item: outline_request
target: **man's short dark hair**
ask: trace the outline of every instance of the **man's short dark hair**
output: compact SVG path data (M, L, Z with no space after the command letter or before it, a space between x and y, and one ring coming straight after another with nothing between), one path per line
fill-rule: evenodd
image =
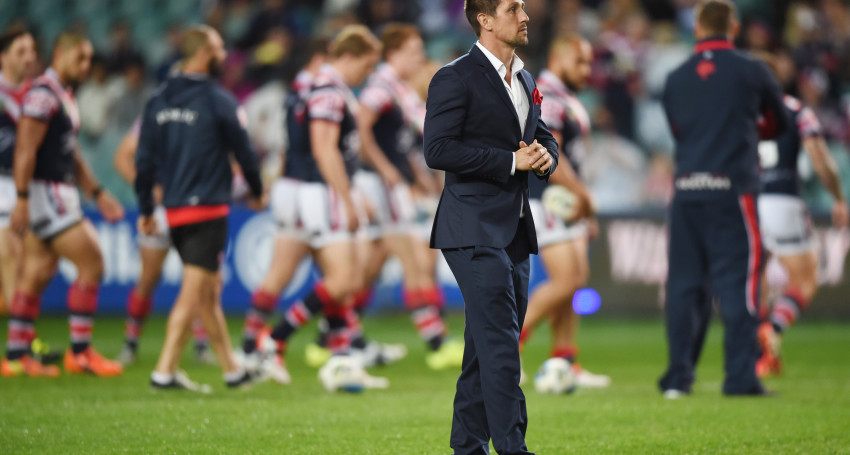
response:
M697 21L704 31L713 35L725 35L729 32L736 15L736 10L734 4L727 0L705 0L697 7Z
M4 32L0 37L0 54L7 52L15 41L19 38L26 35L31 34L26 28L22 27L12 27Z
M480 37L481 33L481 28L477 18L478 15L482 13L495 16L501 0L465 0L464 8L466 17L476 35Z

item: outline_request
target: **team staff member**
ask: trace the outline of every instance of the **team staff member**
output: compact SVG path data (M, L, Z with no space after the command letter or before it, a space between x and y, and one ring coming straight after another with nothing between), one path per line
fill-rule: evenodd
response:
M21 265L20 257L22 247L20 238L9 229L10 217L16 201L15 186L12 176L16 129L20 115L22 99L32 83L26 78L32 75L36 61L35 43L31 34L24 29L10 29L0 37L0 283L3 293L3 301L0 305L0 315L8 315L8 307L13 299L16 281Z
M67 303L70 313L71 346L64 355L64 369L72 373L91 373L98 376L114 376L122 373L121 364L103 358L90 344L100 280L103 272L103 262L95 228L83 215L77 187L96 202L98 209L107 221L118 221L124 217L123 207L101 187L80 155L76 140L79 129L79 112L71 90L87 77L93 50L91 43L83 36L73 33L62 33L56 38L50 68L35 81L23 100L16 141L14 167L17 202L11 218L11 228L23 237L23 267L12 303L6 358L3 362L4 374L58 375L58 370L42 367L29 358L27 350L34 334L33 324L39 313L41 295L53 276L60 257L66 258L76 266L79 275L68 290Z
M590 229L595 229L595 221L589 192L579 177L580 167L586 153L588 137L590 133L590 116L574 93L586 87L590 76L593 53L590 43L577 35L555 40L550 47L548 65L536 82L543 96L542 117L561 147L561 153L571 166L559 166L549 181L570 189L579 199L574 220L565 220L548 210L541 201L548 182L533 178L529 179L530 206L534 218L541 258L550 279L539 285L531 295L520 339L521 348L536 325L549 315L551 321L553 342L550 356L564 358L572 364L578 387L608 387L610 377L591 373L575 362L578 351L575 340L579 319L572 306L573 294L585 284L589 276L588 249Z
M767 251L775 255L788 273L788 282L781 295L769 302L767 320L759 326L759 340L762 347L762 355L756 365L757 374L761 377L781 373L780 353L782 333L793 324L815 295L818 286L817 277L818 262L812 241L811 222L806 204L800 196L800 184L797 166L801 146L805 149L819 178L833 197L832 220L835 228L846 228L848 224L848 207L841 191L841 181L836 164L823 137L822 128L813 111L791 96L785 95L784 102L785 109L793 125L774 140L762 142L759 147L762 169L762 189L758 204L761 231ZM772 61L771 56L764 56L770 65Z
M534 171L536 178L547 178L557 163L558 145L540 117L542 98L531 75L523 69L523 62L515 55L515 49L528 43L528 16L519 0L468 0L465 5L466 16L479 40L467 54L442 68L434 77L429 87L424 134L425 157L429 167L446 171L445 185L435 219L431 241L431 247L441 249L458 283L466 304L463 363L455 394L451 444L456 454L487 454L489 439L499 454L529 454L525 441L527 418L524 395L519 386L520 372L519 339L528 300L529 256L538 250L533 218L528 201L528 170Z
M168 80L145 107L136 159L137 174L135 184L140 208L139 231L148 236L156 231L153 190L157 182L162 185L164 206L173 244L184 264L182 286L168 321L166 336L159 360L151 377L151 385L156 388L203 389L177 370L180 353L187 339L189 326L196 315L200 317L224 373L224 379L228 387L237 387L253 382L255 377L238 365L232 354L229 336L219 298L219 268L225 251L232 176L230 157L231 150L243 171L253 197L250 204L259 209L263 193L257 159L248 139L244 117L234 98L213 81L226 57L223 41L215 30L206 26L198 26L185 32L182 48L185 57L181 74Z
M766 65L733 49L732 41L740 30L733 4L726 0L707 0L698 5L695 33L698 42L693 56L671 73L666 83L663 104L677 144L675 154L675 192L670 213L669 266L665 307L670 365L658 384L667 398L674 398L690 393L694 375L694 346L702 342L697 335L700 306L711 302L703 297L705 282L710 283L711 294L719 299L725 327L725 379L722 393L729 395L765 394L765 390L756 376L758 307L763 254L755 199L759 189L758 143L760 134L771 137L784 130L788 122L782 101L782 93Z
M137 238L141 263L141 272L138 281L127 297L127 308L128 316L125 326L125 339L124 346L116 359L125 366L135 362L139 344L139 338L143 330L144 324L152 309L153 294L160 279L163 265L171 247L171 241L166 218L165 208L161 205L162 195L161 187L154 187L154 198L157 204L153 214L157 224L156 230L152 235L139 234ZM124 137L115 153L114 164L117 171L131 185L136 178L135 159L142 119L137 119L130 131ZM214 363L214 356L210 351L207 337L200 320L196 319L192 328L195 339L195 348L196 358L206 363Z

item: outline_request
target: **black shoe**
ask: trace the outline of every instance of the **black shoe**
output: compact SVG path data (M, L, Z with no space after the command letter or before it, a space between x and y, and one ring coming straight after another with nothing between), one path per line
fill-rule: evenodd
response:
M265 381L268 378L260 372L253 372L245 370L242 376L235 380L229 381L225 381L226 385L229 389L247 389L258 383Z
M775 391L770 390L766 388L763 385L759 384L758 385L749 390L741 392L740 391L726 392L724 390L724 395L733 397L736 396L744 396L765 397L769 397L778 395Z
M165 383L161 383L156 381L152 378L150 383L152 388L156 390L185 390L204 394L208 394L212 392L212 388L206 384L199 384L189 379L185 372L179 371L174 374L169 382Z

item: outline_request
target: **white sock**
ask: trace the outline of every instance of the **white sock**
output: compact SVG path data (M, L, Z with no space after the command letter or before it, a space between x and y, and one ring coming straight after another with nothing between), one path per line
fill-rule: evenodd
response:
M173 374L164 373L160 373L154 370L151 374L151 380L158 384L164 385L170 383L174 378Z
M245 374L244 368L240 367L233 371L224 373L223 375L224 381L229 383L237 381L242 378Z

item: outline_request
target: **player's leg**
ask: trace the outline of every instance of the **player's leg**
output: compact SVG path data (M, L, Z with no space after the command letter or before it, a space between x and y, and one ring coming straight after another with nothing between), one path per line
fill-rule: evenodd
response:
M127 298L127 310L128 316L125 326L125 343L118 360L125 365L132 363L135 359L138 348L138 341L143 329L144 324L152 309L153 294L160 279L163 265L168 253L168 248L157 248L140 245L139 250L141 265L141 274L134 288L130 292Z
M97 241L97 232L90 221L84 219L55 236L50 242L51 247L58 255L67 259L75 265L77 270L77 277L68 290L67 302L70 313L71 348L66 352L64 362L66 370L76 373L92 373L99 376L111 376L121 374L123 369L120 363L105 359L91 346L91 338L98 301L98 293L104 267L100 247Z
M209 339L210 345L215 352L224 375L224 379L229 387L238 386L248 379L245 370L237 363L232 351L230 338L220 299L220 295L217 291L220 280L220 273L201 267L192 267L187 269L187 273L198 276L192 278L193 282L199 283L204 290L199 295L198 317L201 321Z
M286 311L284 316L271 332L271 337L277 345L278 356L283 357L289 338L301 327L322 311L326 301L337 299L345 299L352 293L357 285L357 277L353 260L353 244L351 236L342 220L346 219L338 204L332 203L333 195L323 183L296 183L285 180L276 185L280 190L279 205L271 207L281 227L290 236L304 243L296 248L302 255L308 245L312 249L314 259L322 270L325 276L303 300L295 303ZM332 295L328 287L328 271L324 270L318 261L319 251L328 250L333 255L338 249L339 259L348 267L347 283L339 284L336 277L331 282ZM288 186L295 185L291 191L283 192ZM292 263L292 270L298 264ZM273 188L273 195L277 194Z
M759 214L762 233L765 246L777 259L787 273L787 283L779 295L772 296L763 310L765 320L759 325L758 334L762 354L757 364L757 373L760 377L781 373L781 341L782 333L797 320L817 292L817 271L818 263L813 246L811 224L805 203L798 197L783 195L762 195L759 199Z
M30 344L35 337L34 323L39 314L42 293L55 272L59 257L45 243L29 231L23 240L21 273L17 280L17 288L11 302L6 351L0 370L3 376L14 376L24 374L32 376L59 376L59 369L54 366L44 366L32 358L29 352Z
M309 244L298 238L284 234L279 234L275 240L273 256L269 270L259 287L253 293L250 307L246 315L242 336L242 349L245 354L250 354L256 351L257 339L259 334L267 324L278 303L281 294L296 272L300 263L309 251Z
M674 198L671 208L669 222L668 273L666 287L665 315L669 360L668 369L659 381L659 386L667 398L675 398L690 393L692 384L695 378L694 345L698 343L699 321L695 320L695 307L700 304L703 296L707 260L698 204L678 200Z
M180 293L168 321L165 343L152 378L152 384L156 387L172 387L176 378L177 368L180 353L188 338L192 322L196 317L201 319L212 347L216 354L224 375L224 379L228 387L236 387L251 383L255 378L236 362L231 349L230 339L220 302L220 262L224 254L227 240L227 218L224 217L172 228L171 236L175 247L184 263L183 281Z
M183 388L191 390L206 391L207 387L195 384L178 371L179 359L183 349L190 337L190 329L192 321L201 314L204 297L203 292L209 292L208 286L215 283L208 280L209 271L196 266L185 265L180 290L171 310L167 321L165 337L157 363L151 375L151 385L155 388Z
M363 265L357 269L362 271L359 281L358 289L352 296L346 306L351 307L347 311L347 324L351 337L352 355L366 367L395 363L405 357L408 349L402 344L389 344L367 339L361 321L371 300L374 284L382 272L384 263L388 260L390 252L383 239L371 239L376 236L364 235L359 235L356 248L357 260ZM323 330L323 340L326 347L329 325L326 320L322 320L320 326ZM314 352L312 357L308 355L308 363L315 366L318 362L318 358ZM331 354L329 350L325 350L326 356Z
M321 304L323 314L328 323L328 346L334 354L344 354L349 351L351 342L350 333L346 330L347 324L347 300L357 291L358 285L361 281L355 266L357 262L357 251L355 243L351 241L342 241L329 244L316 250L314 257L324 277L322 282L316 288L309 298L314 294Z
M8 315L15 291L17 277L20 272L22 248L21 238L14 234L9 227L11 214L15 206L17 197L13 179L10 175L0 175L0 284L3 300L0 304L0 316Z
M537 286L531 296L521 337L523 343L529 338L535 327L557 308L570 304L574 293L586 280L586 275L582 274L574 245L575 239L545 246L540 251L540 256L549 277L547 281ZM572 337L572 333L563 335Z
M305 198L314 197L311 191L301 189L316 185L306 185L292 179L280 178L275 181L270 190L270 212L278 228L272 255L272 263L260 286L254 290L251 300L251 305L245 317L242 339L242 353L255 357L256 343L259 334L266 326L279 301L279 297L296 272L299 265L309 251L310 232L305 228L302 213L318 209L317 204Z
M763 377L773 374L780 374L782 369L781 358L781 346L783 333L798 319L816 293L818 288L817 277L818 262L814 250L801 253L776 257L787 272L788 282L781 294L772 299L767 308L769 312L766 320L759 325L758 336L762 352L756 367L758 376Z
M2 293L3 301L0 305L0 316L7 315L15 292L16 280L20 272L22 248L21 239L16 235L7 227L0 227L0 287L2 287Z
M392 187L384 184L383 188L386 202L388 220L385 242L389 251L399 259L403 268L403 301L410 314L417 332L429 351L426 355L426 364L433 369L442 369L461 366L463 358L463 344L452 340L447 341L448 327L444 319L444 308L445 300L441 290L436 286L434 278L434 264L417 249L421 247L418 238L414 236L416 227L417 208L409 186L405 184L399 184Z
M575 311L572 300L575 290L570 298L554 309L551 322L552 334L552 346L551 357L560 357L569 361L576 375L576 385L580 387L606 387L610 385L610 378L605 375L591 373L576 361L579 351L576 339L580 320L580 316ZM572 268L577 285L576 290L585 284L589 277L588 238L583 236L570 242L572 253L569 260L573 261Z
M763 394L765 390L756 376L755 366L758 355L757 338L758 312L760 285L763 263L763 253L755 199L748 195L743 195L736 201L718 200L703 218L709 229L711 276L710 282L719 300L725 327L724 342L725 361L724 366L726 376L723 386L723 393L729 395Z

